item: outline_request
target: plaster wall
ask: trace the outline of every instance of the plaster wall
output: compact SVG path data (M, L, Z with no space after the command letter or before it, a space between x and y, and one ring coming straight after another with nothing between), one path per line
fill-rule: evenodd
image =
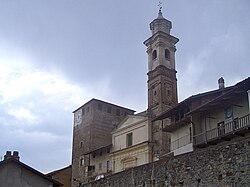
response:
M173 132L171 134L171 142L173 142L185 136L190 136L190 130L191 124L185 124L187 125L180 127L182 128L179 128Z
M191 141L191 136L190 132L191 124L187 124L185 125L171 133L171 151L175 154L173 155L177 155L193 151L193 145Z
M53 187L53 184L49 181L29 171L24 168L23 168L18 165L13 163L9 163L8 165L4 165L0 167L0 186L3 187Z
M132 125L129 127L125 129L113 134L113 144L114 146L113 151L124 149L127 147L127 143L126 138L127 140L127 134L131 133L132 131L133 140L132 146L133 145L139 144L146 141L149 141L149 125L147 119L146 121L144 120L143 122L138 124Z

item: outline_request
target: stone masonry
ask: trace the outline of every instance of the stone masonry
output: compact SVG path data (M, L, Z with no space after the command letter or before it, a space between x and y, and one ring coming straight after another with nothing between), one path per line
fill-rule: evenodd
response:
M209 147L194 151L194 152L181 155L175 157L170 155L158 161L121 172L91 183L82 185L81 187L102 187L106 186L113 187L130 187L134 186L139 187L210 187L248 187L250 184L250 136L244 138Z

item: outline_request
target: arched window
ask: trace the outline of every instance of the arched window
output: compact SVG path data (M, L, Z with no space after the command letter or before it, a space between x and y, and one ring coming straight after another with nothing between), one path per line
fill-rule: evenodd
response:
M153 60L157 58L157 51L155 49L152 54L152 60Z
M170 53L168 49L165 49L165 57L166 59L170 59Z

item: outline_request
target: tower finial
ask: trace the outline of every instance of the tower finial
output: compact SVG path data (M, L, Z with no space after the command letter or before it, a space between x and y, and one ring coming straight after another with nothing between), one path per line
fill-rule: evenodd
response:
M161 11L162 7L162 2L160 0L158 5L159 7L159 13Z

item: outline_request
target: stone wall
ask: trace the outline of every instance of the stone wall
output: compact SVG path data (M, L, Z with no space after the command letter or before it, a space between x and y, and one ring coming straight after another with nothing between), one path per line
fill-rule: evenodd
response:
M250 186L250 137L245 137L245 138L223 143L223 144L211 146L209 147L194 151L194 152L174 157L170 155L156 162L148 164L124 171L94 182L82 185L81 187L102 187L106 186L121 187L130 187L134 186L139 187L147 187L151 186L158 187L181 187L179 186L188 187L245 187Z

